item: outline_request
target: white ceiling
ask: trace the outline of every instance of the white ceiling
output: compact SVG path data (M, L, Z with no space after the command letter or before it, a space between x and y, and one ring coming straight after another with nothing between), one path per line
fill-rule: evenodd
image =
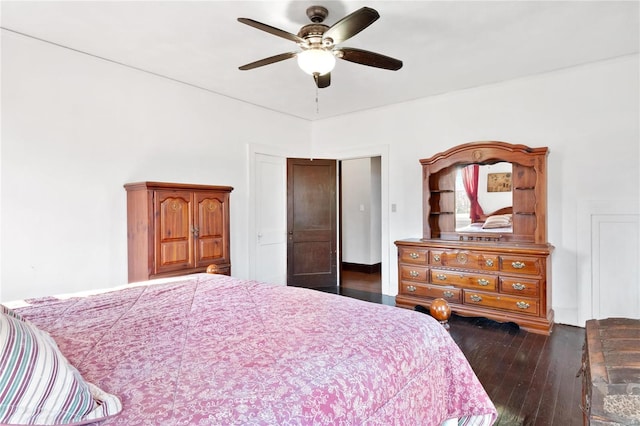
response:
M202 88L222 95L309 120L313 120L526 76L639 52L639 1L355 1L305 1L153 1L53 2L1 1L2 28ZM317 90L312 79L298 68L294 58L249 71L239 71L238 66L273 55L298 50L295 43L237 22L238 17L250 18L293 33L309 22L305 12L306 6L322 4L329 9L328 26L363 6L375 8L382 17L363 31L340 45L369 50L403 60L404 66L400 71L387 71L339 60L332 74L332 83L329 88Z

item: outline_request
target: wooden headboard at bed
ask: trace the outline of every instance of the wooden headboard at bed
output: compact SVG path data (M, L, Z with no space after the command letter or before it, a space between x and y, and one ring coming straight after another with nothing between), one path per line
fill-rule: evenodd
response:
M480 217L480 221L482 222L486 221L487 217L498 215L513 214L513 206L507 206L509 207L504 207L487 214L481 215Z

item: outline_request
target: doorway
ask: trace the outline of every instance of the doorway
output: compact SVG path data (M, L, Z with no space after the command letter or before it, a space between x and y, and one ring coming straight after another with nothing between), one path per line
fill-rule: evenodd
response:
M249 278L264 281L286 286L287 262L287 234L286 221L287 213L286 152L276 149L267 149L258 145L250 147L250 192L254 195L250 196L249 223L248 235L251 240L249 248ZM375 210L381 214L380 241L377 245L381 253L381 292L384 295L393 293L397 283L389 281L389 260L392 254L395 259L395 251L389 241L389 211L380 207ZM364 159L378 157L381 164L381 172L378 178L381 196L380 206L389 205L389 196L387 188L388 174L388 163L385 159L388 155L388 146L379 146L351 150L345 153L337 163L354 159ZM341 253L341 239L338 239L338 257ZM339 281L341 266L338 262L337 267ZM334 280L333 289L338 289ZM382 296L392 299L394 296ZM337 217L338 224L341 218Z
M382 257L381 232L382 227L381 180L381 156L340 160L340 228L341 264L340 285L342 289L349 289L382 294L381 281Z

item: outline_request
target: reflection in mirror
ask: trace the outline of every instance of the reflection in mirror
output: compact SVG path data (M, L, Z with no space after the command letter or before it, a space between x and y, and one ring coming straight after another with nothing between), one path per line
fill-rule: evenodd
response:
M481 165L475 164L459 167L456 172L455 193L456 219L456 232L512 232L511 216L502 216L494 228L489 228L494 220L485 224L487 217L499 215L510 215L512 211L512 190L511 186L512 164L507 162L501 162L489 165Z

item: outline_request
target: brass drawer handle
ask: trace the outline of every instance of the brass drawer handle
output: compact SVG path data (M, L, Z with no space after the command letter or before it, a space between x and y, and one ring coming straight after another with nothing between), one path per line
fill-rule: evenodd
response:
M482 297L474 294L470 296L470 299L474 302L480 302L482 301Z
M447 276L444 274L438 274L437 273L436 278L439 280L443 281L447 279Z
M524 284L518 283L513 283L512 286L512 288L516 290L521 291L527 288L526 287Z
M412 285L408 285L410 286L407 286L407 291L412 292L414 292L418 289L414 286Z
M419 258L419 254L414 252L413 252L409 254L409 258L410 257L413 259L417 259Z
M525 263L524 262L516 261L517 262L512 262L512 267L516 269L521 269L525 267Z
M477 281L480 286L488 286L490 282L489 280L485 279L478 279Z
M433 255L433 259L435 262L439 262L440 260L441 259L439 254L435 254Z
M495 264L494 263L493 259L486 259L485 262L486 266L491 267Z
M413 270L412 269L409 273L410 276L415 278L419 276L419 272Z
M516 305L517 307L524 310L524 309L528 309L530 307L529 303L523 302L524 301L520 301L516 303Z
M454 297L454 293L450 291L444 291L443 294L443 296L447 298L451 298Z

